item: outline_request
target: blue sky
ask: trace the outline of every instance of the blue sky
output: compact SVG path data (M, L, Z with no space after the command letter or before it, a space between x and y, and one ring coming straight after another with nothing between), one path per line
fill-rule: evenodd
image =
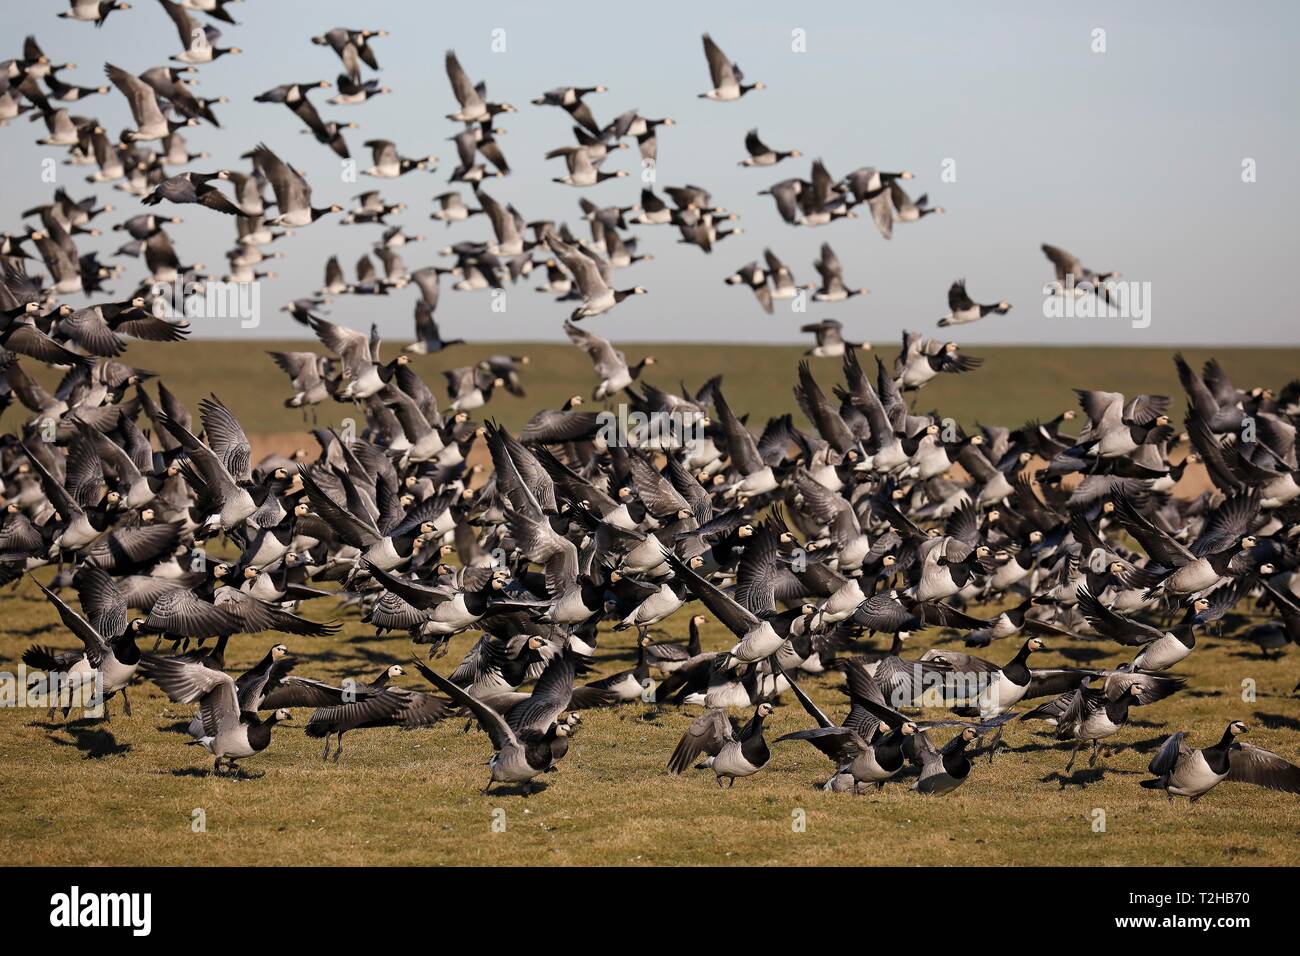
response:
M855 339L893 341L904 326L936 334L950 281L963 276L977 301L1010 300L1012 312L954 331L971 343L1298 344L1291 282L1300 191L1292 168L1299 150L1300 87L1293 52L1300 7L1292 3L854 3L452 4L341 0L245 0L220 42L245 51L200 68L198 92L232 99L217 110L224 126L189 129L190 148L212 152L195 170L246 166L237 156L262 140L306 174L320 206L373 187L411 207L391 220L429 238L402 251L410 269L434 263L441 245L490 235L482 216L450 228L426 218L454 165L455 102L443 71L443 51L454 47L468 72L521 111L500 117L502 147L516 172L484 187L531 219L562 219L584 236L577 199L622 206L637 201L636 149L616 153L605 166L635 174L585 190L552 183L564 164L542 159L547 149L573 142L566 114L528 101L553 86L605 84L611 91L588 100L600 123L631 107L678 123L660 130L657 187L693 182L738 216L745 232L706 255L666 227L635 227L653 260L618 273L619 283L650 289L590 324L615 340L795 341L801 323L835 316ZM339 161L282 106L253 103L252 96L284 81L336 78L340 62L308 38L333 26L388 29L373 45L392 93L356 107L330 107L325 90L312 96L324 118L362 124L345 134L363 169L370 162L364 138L393 138L405 155L438 154L439 171L386 180L341 181ZM76 62L63 78L96 86L106 60L139 74L180 50L173 25L154 0L138 0L99 29L55 18L64 2L8 2L3 5L4 57L16 55L23 35L34 33L55 62ZM786 226L760 190L787 176L805 176L815 156L837 177L863 165L913 171L912 196L925 192L948 213L898 227L886 243L865 218L813 229ZM198 335L275 337L299 333L277 306L318 286L327 255L338 252L348 272L382 230L372 226L341 227L335 215L277 243L276 277L262 286L264 320L257 330L200 326ZM1052 270L1038 248L1044 240L1070 249L1088 265L1151 284L1151 325L1135 330L1126 319L1045 319L1041 291ZM840 256L848 283L873 290L849 302L766 316L746 290L723 285L723 278L770 247L810 283L818 247L828 240ZM537 276L510 289L505 313L492 312L487 295L446 292L437 312L445 334L476 340L558 339L570 306L533 291ZM21 211L50 189L39 180L40 160L62 152L33 144L45 129L22 118L0 131L0 228L18 231ZM234 224L215 213L189 206L172 234L182 259L222 271ZM388 340L409 338L414 289L389 296L335 299L329 318L362 327L375 320ZM697 99L710 85L699 37L705 30L765 89L732 104ZM93 192L119 210L96 221L102 227L142 208L134 197L83 180L87 167L59 166L60 181L75 197ZM755 125L769 144L805 154L773 169L741 169L744 133ZM114 135L131 120L125 99L115 91L71 105L73 114L96 116ZM123 234L107 233L81 245L111 253ZM129 272L116 288L124 294L142 274L142 262L126 260ZM1256 160L1257 182L1241 182L1245 158ZM790 49L794 30L806 32L807 52ZM956 182L939 179L947 159L956 160ZM496 29L505 30L505 52L490 48ZM1105 30L1105 53L1092 52L1097 28Z

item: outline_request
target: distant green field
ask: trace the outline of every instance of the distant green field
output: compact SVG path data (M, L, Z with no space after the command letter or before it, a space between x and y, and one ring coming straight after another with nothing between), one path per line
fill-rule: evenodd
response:
M1143 391L1173 395L1176 420L1180 420L1184 403L1171 358L1173 349L972 347L969 353L987 360L981 369L965 375L943 376L925 388L917 402L918 409L937 409L967 426L976 422L1018 425L1033 417L1051 417L1078 404L1070 388L1098 388L1134 394ZM303 413L282 406L290 392L287 378L264 353L269 350L323 350L314 340L293 342L253 341L198 341L180 346L135 342L123 360L160 374L169 387L191 404L213 390L232 408L250 435L303 431ZM729 401L739 414L749 413L751 426L759 427L770 417L797 410L791 393L804 347L631 344L616 341L633 363L648 353L657 358L644 377L662 389L676 391L683 381L692 391L719 372ZM443 401L447 397L441 371L474 363L492 354L528 355L532 360L524 372L526 399L499 392L479 415L493 417L515 429L540 407L558 407L573 393L589 398L597 382L586 354L570 345L550 343L498 343L457 347L434 356L416 358L414 366ZM1212 355L1218 356L1240 388L1263 384L1278 389L1300 374L1300 349L1186 349L1185 354L1195 368ZM826 388L843 377L838 359L810 359L815 376ZM319 422L327 425L354 413L343 405L327 404L318 408ZM893 341L876 343L876 352L890 369L899 346ZM20 414L10 410L1 424L12 430ZM387 344L382 357L390 360L402 343ZM871 355L864 355L862 364L873 373ZM598 333L615 335L615 330L592 326ZM39 376L49 386L52 376Z
M244 763L255 779L213 779L210 758L180 732L192 709L171 704L149 683L133 688L134 717L126 718L115 705L111 722L48 720L43 710L0 710L0 836L13 862L37 864L771 864L1300 864L1300 797L1225 783L1194 807L1137 786L1165 734L1187 729L1198 746L1213 742L1231 718L1249 722L1252 742L1300 761L1300 722L1292 689L1300 678L1300 653L1265 661L1253 645L1210 637L1179 670L1191 679L1186 692L1135 713L1103 768L1090 771L1082 757L1068 779L1060 776L1068 754L1024 722L1007 730L1008 749L951 797L923 799L898 782L859 797L819 792L831 764L804 742L782 743L767 770L720 792L708 770L671 777L664 763L697 711L634 705L588 713L572 748L544 791L529 798L478 795L487 778L488 740L456 719L422 732L360 731L345 737L342 763L322 765L319 744L291 725L278 730L269 752ZM972 348L988 360L982 371L927 387L918 403L964 421L1015 423L1072 407L1074 386L1180 394L1167 350ZM302 415L280 407L288 384L261 352L286 343L197 342L178 348L134 346L128 360L157 372L189 403L214 390L256 436L301 432ZM631 360L648 351L659 359L650 379L661 387L696 386L720 369L730 402L754 424L790 410L799 348L627 346ZM493 352L529 353L526 400L500 394L485 411L514 427L541 405L557 406L574 391L589 394L595 381L585 355L566 345L466 347L417 363L432 383L437 370L475 361ZM331 679L372 676L388 664L407 660L413 648L402 636L378 639L349 611L343 633L332 639L287 639L302 675ZM0 592L0 669L14 670L23 649L35 641L66 649L75 643L29 580ZM1215 350L1238 384L1281 386L1300 372L1298 350ZM1110 644L1051 641L1038 665L1120 663ZM596 677L632 666L631 637L602 631ZM258 634L233 641L228 666L242 672L280 638ZM838 718L848 709L837 677L821 677L805 683L819 705ZM769 722L769 739L811 724L789 695ZM476 637L467 633L434 665L446 674ZM730 635L712 621L704 631L707 650L728 647ZM819 379L828 385L838 377L838 362L813 360ZM933 629L914 638L911 655L946 639ZM340 614L330 600L306 607L316 620ZM984 652L993 660L1009 660L1016 648L1005 642ZM685 613L668 621L670 635L684 640ZM335 405L321 409L322 424L349 414ZM205 815L206 833L191 828L197 810ZM1248 680L1257 688L1255 700L1242 699ZM20 415L11 409L3 425L12 428ZM1187 350L1194 365L1209 352Z

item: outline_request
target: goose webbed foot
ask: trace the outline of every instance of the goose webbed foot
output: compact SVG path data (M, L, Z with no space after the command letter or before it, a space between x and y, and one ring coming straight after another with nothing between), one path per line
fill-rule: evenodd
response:
M122 688L120 692L122 699L124 713L128 718L132 716L132 710L127 693L126 688Z
M1070 758L1065 767L1064 773L1069 774L1071 771L1081 745L1076 744L1076 746L1072 749Z
M327 761L330 753L330 737L327 733L325 737L325 743L322 755L322 762Z

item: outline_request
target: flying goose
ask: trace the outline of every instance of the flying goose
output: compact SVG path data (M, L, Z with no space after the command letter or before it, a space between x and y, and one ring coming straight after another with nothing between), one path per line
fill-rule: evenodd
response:
M325 215L344 211L341 205L335 204L322 208L311 206L311 189L301 174L284 162L264 144L260 144L253 151L253 162L271 184L274 191L279 215L267 221L268 225L279 225L299 227L308 225Z
M551 232L546 235L547 245L573 276L584 303L571 314L570 320L576 322L588 317L603 314L631 296L647 294L647 290L639 286L622 290L614 290L610 285L611 275L608 263L595 257L584 249L565 243Z
M773 310L772 299L772 291L768 285L768 276L765 270L755 262L751 261L739 269L725 280L726 284L733 285L743 284L748 286L754 294L760 305L768 314L772 314Z
M773 150L760 140L757 129L752 129L746 134L745 147L749 154L747 158L738 163L742 166L772 166L788 158L797 158L802 155L799 150L779 151Z
M228 180L231 174L224 169L210 174L187 172L166 179L157 185L150 194L141 200L145 205L156 205L165 199L170 202L180 204L192 203L199 204L228 215L244 215L244 211L213 185L213 180Z
M870 349L870 343L848 343L842 337L843 324L837 319L823 319L818 322L805 325L800 328L802 332L814 334L817 344L803 354L821 358L845 356L847 349L865 348Z
M170 58L184 64L206 64L225 54L238 54L242 52L238 47L221 48L216 45L222 35L220 30L210 24L199 26L182 5L171 0L158 0L175 25L184 52Z
M445 57L445 68L454 93L461 107L455 113L449 114L447 118L467 123L473 123L488 120L494 115L501 112L516 112L515 108L507 103L498 104L485 101L486 87L481 83L476 86L472 83L462 67L453 51L448 50Z
M110 63L105 63L105 72L110 80L128 100L137 128L123 133L129 140L137 142L166 138L178 127L197 125L197 120L191 118L180 122L170 122L160 108L153 88L136 76Z
M102 26L109 14L116 10L130 10L130 4L121 0L68 0L70 9L56 14L61 18L69 19L84 22L92 22L98 27Z
M944 327L976 321L990 314L1006 314L1011 308L1010 303L1003 301L989 305L978 304L972 301L967 293L965 279L959 279L953 283L948 292L949 313L938 320L939 327Z
M764 83L743 84L744 76L738 65L729 59L706 32L702 38L705 53L713 86L708 92L699 94L699 98L703 98L718 101L735 101L752 90L760 90L766 88Z
M813 263L815 268L822 278L822 285L812 296L815 302L840 302L857 295L865 295L870 291L865 288L850 289L844 283L841 263L829 244L823 243L820 250L820 258ZM811 285L804 288L813 288Z

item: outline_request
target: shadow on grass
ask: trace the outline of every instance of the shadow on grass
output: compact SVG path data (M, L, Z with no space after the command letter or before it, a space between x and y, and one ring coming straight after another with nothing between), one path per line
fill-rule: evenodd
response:
M181 778L248 780L257 780L262 778L266 775L265 771L247 771L242 768L237 769L234 773L226 771L219 773L214 773L211 767L190 767L188 768L176 768L169 771L159 771L160 774Z
M1300 731L1300 720L1289 716L1256 711L1253 715L1255 720L1259 721L1264 727L1271 730L1284 729L1295 731Z
M47 733L47 739L60 746L76 748L84 754L85 759L100 759L107 756L123 755L131 751L132 745L118 743L112 733L105 729L74 723L58 728L72 739L63 738L54 733Z

